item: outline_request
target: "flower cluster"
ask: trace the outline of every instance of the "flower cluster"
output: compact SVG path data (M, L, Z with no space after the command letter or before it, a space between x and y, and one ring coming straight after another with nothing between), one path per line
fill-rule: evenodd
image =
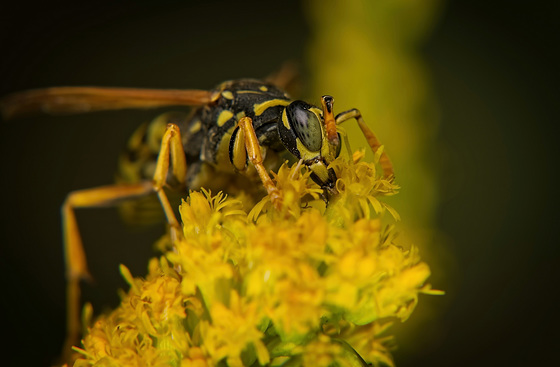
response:
M116 310L97 319L83 340L83 349L75 348L83 356L75 362L75 366L253 366L364 366L369 363L392 365L389 347L393 340L384 334L393 320L407 320L417 303L419 293L438 294L425 283L431 271L421 260L415 247L405 249L394 244L395 232L387 212L396 217L394 210L380 200L383 196L395 194L397 188L391 181L378 177L374 165L360 161L359 153L349 162L339 157L332 165L339 179L336 185L338 193L325 205L322 190L309 179L309 172L302 173L299 166L283 166L273 177L282 195L282 210L275 210L267 196L246 213L240 200L205 191L191 192L180 208L183 225L182 237L169 244L162 257L150 260L148 276L135 279L124 266L120 270L131 287Z

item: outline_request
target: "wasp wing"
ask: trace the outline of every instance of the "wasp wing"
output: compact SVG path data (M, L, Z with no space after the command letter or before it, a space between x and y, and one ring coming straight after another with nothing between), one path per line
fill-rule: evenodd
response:
M199 106L207 104L213 100L212 92L204 90L175 90L104 87L54 87L25 91L9 95L0 101L0 108L4 119L33 115L38 113L57 114L72 114L96 111L124 109L132 108L137 109L144 109L168 106Z

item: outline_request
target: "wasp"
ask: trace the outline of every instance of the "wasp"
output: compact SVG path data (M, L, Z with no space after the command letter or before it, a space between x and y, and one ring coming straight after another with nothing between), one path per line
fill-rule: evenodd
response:
M80 331L79 302L80 292L79 281L90 277L74 211L78 208L104 206L156 193L170 228L172 237L180 236L180 226L168 197L169 192L184 194L193 189L205 187L227 190L236 183L245 189L264 187L276 209L282 207L282 198L268 172L278 169L286 156L292 156L311 171L311 177L324 191L325 198L335 194L336 173L328 166L340 153L342 141L336 127L347 120L356 120L372 151L376 152L382 146L375 135L366 124L359 110L353 109L333 115L334 98L328 95L322 96L320 108L301 100L294 100L275 83L253 79L241 79L223 82L211 90L174 90L84 87L57 87L20 92L4 98L1 103L3 116L8 118L40 112L53 114L74 113L131 108L153 108L167 106L189 106L194 107L189 115L181 113L165 113L139 129L131 138L128 152L121 159L121 181L117 184L70 192L62 206L62 216L67 283L67 331L66 352L78 340ZM380 164L386 177L392 179L394 168L385 152L380 155Z

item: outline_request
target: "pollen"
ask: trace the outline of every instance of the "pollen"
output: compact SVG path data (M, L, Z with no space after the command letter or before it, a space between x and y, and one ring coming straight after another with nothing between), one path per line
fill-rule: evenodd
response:
M339 179L336 185L338 193L325 205L322 189L310 179L310 172L298 165L283 165L272 177L282 197L282 209L276 209L267 195L247 213L240 199L204 190L191 192L180 206L183 235L177 240L168 239L162 255L150 260L146 277L134 277L124 266L120 269L130 288L117 309L101 316L89 326L81 347L75 349L81 356L74 366L107 365L156 366L269 366L278 365L313 366L377 364L393 365L389 348L394 342L388 331L391 320L407 320L422 294L442 294L427 283L430 272L429 266L422 262L417 248L394 243L397 212L384 202L384 198L398 193L398 187L378 173L374 164L362 162L358 153L354 160L336 159L331 165Z

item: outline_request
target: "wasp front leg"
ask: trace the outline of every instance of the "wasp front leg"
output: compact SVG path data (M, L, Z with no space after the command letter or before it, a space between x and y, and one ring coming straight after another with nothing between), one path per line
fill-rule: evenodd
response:
M272 203L276 209L280 209L282 205L282 199L278 189L270 177L263 163L263 158L260 146L252 123L252 119L248 117L243 117L238 121L239 135L236 140L232 150L232 162L237 169L242 170L247 159L247 157L256 169L259 176L264 186L267 191Z
M381 146L381 144L371 129L367 125L364 121L360 112L358 109L352 109L338 114L335 119L337 125L345 121L349 120L353 118L357 121L359 126L369 145L373 152L376 153ZM394 178L394 171L393 166L390 159L386 153L382 152L379 162L383 170L385 178L392 179Z
M70 362L71 348L78 342L80 334L80 289L79 282L83 279L91 279L87 266L85 254L75 215L75 209L108 206L115 205L122 201L147 195L155 191L160 199L167 221L170 226L173 241L181 236L179 223L163 189L167 179L171 162L171 173L179 184L184 185L187 169L186 160L178 126L173 124L169 124L163 137L154 175L153 181L146 181L136 184L125 184L105 186L96 188L74 191L69 194L62 207L62 212L67 283L67 334L63 349L62 359Z

